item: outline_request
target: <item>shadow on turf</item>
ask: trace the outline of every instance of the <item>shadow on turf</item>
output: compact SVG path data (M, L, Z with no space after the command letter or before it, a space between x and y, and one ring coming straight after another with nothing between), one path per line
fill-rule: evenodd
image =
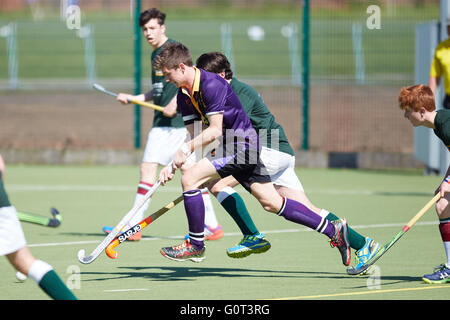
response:
M422 283L422 277L404 276L383 276L379 279L383 282L379 284L382 286L393 285L406 282L418 282ZM365 283L361 286L347 287L347 289L363 289L368 287L367 282L368 278L367 276L363 276L361 277L357 277L357 279L359 279Z
M62 232L61 235L77 236L86 237L84 236L97 237L106 237L106 234L102 232L95 233L91 233L73 232Z
M231 278L250 277L259 278L263 277L272 278L328 278L341 279L349 277L345 274L341 273L319 272L293 271L256 270L254 269L232 268L211 268L189 267L173 267L162 266L158 267L118 267L118 269L130 269L135 271L119 272L81 272L81 275L95 275L104 276L111 275L111 277L104 277L96 279L84 280L87 281L95 281L119 279L130 278L146 278L151 280L172 281L179 281L194 280L200 277L216 277Z

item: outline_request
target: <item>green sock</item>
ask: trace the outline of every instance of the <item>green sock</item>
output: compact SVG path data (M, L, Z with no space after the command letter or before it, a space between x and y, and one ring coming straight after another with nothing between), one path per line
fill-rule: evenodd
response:
M259 234L259 232L252 220L245 204L242 198L231 188L226 188L227 190L220 191L217 197L218 200L224 208L231 216L237 224L244 236L245 235L254 235Z
M349 227L348 229L349 233L349 238L350 244L353 249L358 250L362 248L365 244L365 237L360 234L353 229ZM327 220L331 221L338 220L339 218L330 212L326 217Z
M52 298L58 300L78 300L75 296L66 286L62 281L54 270L50 270L44 275L39 283L38 283L42 290L48 294Z

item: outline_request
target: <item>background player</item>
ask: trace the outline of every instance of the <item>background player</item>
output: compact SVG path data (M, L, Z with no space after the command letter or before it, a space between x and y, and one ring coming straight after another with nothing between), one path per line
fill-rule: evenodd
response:
M162 70L167 80L179 87L177 102L189 131L191 131L195 120L201 120L207 127L199 135L185 143L175 155L172 165L164 168L158 177L163 184L173 177L173 169L181 168L190 154L195 150L203 147L219 139L221 145L206 157L197 162L194 166L184 171L181 179L183 190L184 202L189 228L189 239L179 246L161 248L161 253L167 258L180 261L191 260L199 263L205 258L204 235L203 229L205 210L199 187L209 181L231 175L259 201L266 211L276 213L290 221L304 225L329 237L341 253L344 264L348 266L350 259L350 249L347 237L348 228L345 219L329 222L296 201L281 197L275 189L263 165L259 160L260 145L258 136L232 88L225 80L216 74L193 67L192 59L188 49L180 43L172 43L165 47L154 63L155 68Z
M399 94L398 100L400 109L404 110L404 117L408 119L414 127L423 126L433 129L435 134L441 139L447 148L450 148L450 110L445 109L436 111L434 95L430 87L423 85L415 85L402 88ZM450 282L450 210L449 206L450 196L450 166L443 181L435 192L436 193L441 192L441 197L436 204L436 210L439 220L439 229L444 246L446 257L446 262L435 268L435 272L431 274L427 274L423 276L423 280L428 283L446 283Z
M303 187L294 170L295 164L295 158L293 149L290 144L281 125L277 123L261 97L251 86L238 80L233 75L230 64L225 55L219 52L209 52L201 55L196 61L196 67L218 74L229 83L238 97L253 126L258 132L260 138L267 143L262 143L261 158L271 177L275 187L280 195L298 201L323 218L331 221L340 219L328 210L318 208L312 204L305 194ZM236 246L227 250L228 255L232 257L242 257L252 253L253 246L259 249L261 245L258 240L259 232L253 223L243 200L233 189L238 183L233 177L229 176L216 183L211 191L236 222L244 235L244 239ZM364 263L374 255L380 247L379 243L375 242L371 238L362 236L353 229L349 227L349 239L351 247L356 250L357 266ZM206 216L216 213L205 212Z
M5 164L2 156L0 154L0 256L6 255L7 259L17 271L33 279L45 293L47 293L51 298L61 300L76 300L75 295L69 290L56 273L51 265L43 261L35 259L26 245L26 242L21 225L19 221L15 207L11 205L8 196L4 187L3 180L5 172Z
M135 96L123 93L118 94L117 100L126 105L129 100L146 101L152 100L157 105L164 106L164 112L154 111L153 127L149 132L143 158L140 167L140 178L135 199L134 205L139 204L150 188L154 185L159 164L166 165L171 161L175 153L185 141L187 132L181 117L177 112L176 94L178 89L172 84L166 82L161 70L152 69L152 90ZM140 13L139 24L147 41L153 49L151 60L153 62L165 45L175 41L167 37L165 22L166 15L155 7ZM213 219L205 229L209 240L215 240L223 236L223 229ZM126 230L144 219L144 214L152 200L150 198L127 225ZM208 191L202 189L206 211L214 211ZM129 238L129 240L138 240L142 238L143 233L139 232ZM108 233L113 227L104 227L103 230Z

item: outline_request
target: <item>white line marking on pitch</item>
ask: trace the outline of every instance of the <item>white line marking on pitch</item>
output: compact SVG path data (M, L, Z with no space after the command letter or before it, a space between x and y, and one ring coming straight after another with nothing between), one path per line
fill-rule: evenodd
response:
M118 289L104 290L104 292L122 292L139 291L147 291L150 289L142 288L137 288L135 289Z
M8 185L8 191L13 192L41 191L83 191L114 192L135 191L136 187L125 186L115 185L19 185L21 184L16 185ZM169 192L182 192L181 186L177 187L165 187L158 191Z
M388 289L378 290L363 291L353 292L349 292L334 294L329 294L315 295L305 296L289 297L283 298L267 299L270 300L289 300L312 299L320 299L325 298L342 297L347 296L366 295L371 294L390 293L401 292L416 291L436 289L447 289L449 286L442 285L440 286L418 287L412 288Z
M52 243L30 244L26 245L29 247L40 247L61 246L72 245L93 244L97 244L102 241L96 240L88 240L86 241L76 241L68 242ZM390 224L379 224L352 226L353 229L382 228L395 227L402 227L406 224L402 223L392 223ZM313 231L314 230L305 227L304 228L294 229L267 230L260 231L263 233L266 234L284 233L307 232ZM182 239L186 236L184 235L180 236L154 237L149 238L145 237L142 238L141 241L152 241L166 239ZM417 222L415 226L421 226L436 225L439 223L436 221ZM224 236L242 236L242 234L238 232L232 233L225 233Z
M42 191L87 191L110 192L135 191L136 186L116 185L40 185L18 184L8 184L8 191L13 192ZM328 189L309 189L307 193L312 194L342 195L375 195L380 193L380 191L372 190L350 190ZM174 186L166 186L157 192L181 192L181 186L176 187ZM238 188L242 188L239 185Z

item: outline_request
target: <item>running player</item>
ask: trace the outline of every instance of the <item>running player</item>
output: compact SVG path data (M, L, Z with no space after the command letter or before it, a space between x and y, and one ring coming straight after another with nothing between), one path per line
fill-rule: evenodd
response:
M404 110L404 117L408 119L414 127L421 126L433 129L435 134L450 151L450 110L446 109L436 111L434 94L430 87L421 84L402 88L399 94L398 100L400 109ZM436 204L436 210L439 221L439 229L443 243L446 256L446 262L435 268L434 273L424 275L422 279L427 283L450 283L450 208L449 204L450 198L450 166L447 171L444 179L434 194L441 192L441 197Z
M350 265L350 247L348 241L348 227L345 218L331 222L321 217L297 201L279 195L273 185L270 177L260 159L260 142L258 136L234 91L226 80L216 74L193 67L192 58L188 49L180 43L171 43L166 46L154 62L155 69L162 70L167 80L178 86L177 102L189 132L193 131L194 121L201 120L206 127L202 132L182 145L173 158L172 166L167 166L160 172L159 179L163 185L173 177L173 171L181 167L192 152L217 140L221 143L214 151L183 172L181 181L183 190L184 202L189 228L189 239L180 245L161 249L161 253L167 258L181 261L190 260L200 263L205 257L204 234L204 223L205 211L200 186L213 180L231 175L258 200L265 210L279 215L290 221L307 226L327 236L340 251L344 265Z
M5 171L5 165L2 157L0 154L0 256L6 256L8 260L17 271L33 279L45 293L54 299L61 300L76 300L74 294L69 290L56 273L51 265L43 261L35 259L26 245L26 242L21 225L18 219L16 208L10 202L3 183L3 179Z
M155 111L152 128L149 133L140 169L140 179L135 197L134 205L140 203L148 191L155 183L158 165L168 165L176 152L186 139L186 130L182 118L177 112L177 106L176 97L177 89L172 83L166 83L161 70L152 68L152 90L135 96L123 93L118 94L117 100L126 105L130 100L143 101L153 100L156 105L164 106L164 112ZM140 13L139 24L148 43L153 49L151 59L152 63L167 44L175 42L167 37L165 22L166 15L155 7ZM223 237L223 231L217 220L213 220L205 227L207 234L208 240L215 240ZM129 229L144 219L144 214L152 200L150 198L130 221L125 229ZM207 213L214 210L207 188L202 190ZM128 239L136 241L142 239L142 233L138 232ZM114 228L105 226L103 230L108 233Z
M229 62L225 55L219 52L211 52L201 55L196 62L196 67L218 74L228 82L238 97L253 126L258 132L259 136L262 141L261 159L270 174L273 184L280 195L298 201L320 216L330 221L340 219L328 210L318 208L312 204L305 194L303 187L294 170L295 162L294 152L281 125L277 123L259 94L250 86L235 78ZM236 258L244 257L251 254L253 250L260 250L261 246L259 239L260 233L254 225L242 199L233 189L238 183L233 177L229 176L216 183L211 191L226 210L233 218L239 226L244 237L238 245L227 250L227 254L231 257ZM349 239L351 247L356 250L357 267L364 263L374 255L380 247L379 243L375 242L371 238L362 236L353 229L349 227ZM215 213L205 213L206 215Z

